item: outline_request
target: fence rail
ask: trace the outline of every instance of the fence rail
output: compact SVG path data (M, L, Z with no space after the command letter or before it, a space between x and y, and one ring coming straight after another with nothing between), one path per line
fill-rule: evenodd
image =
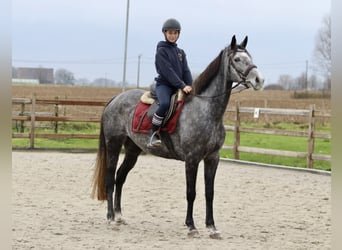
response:
M283 109L263 108L241 107L238 101L234 109L228 109L227 112L235 112L235 122L234 126L225 126L226 131L234 131L234 144L230 146L225 145L221 148L233 151L234 159L240 159L240 152L263 154L288 157L306 158L307 166L309 168L313 168L313 161L316 160L331 161L331 155L319 154L314 154L314 146L315 138L327 139L331 139L331 134L325 133L319 133L315 132L315 117L329 117L331 116L319 110L315 110L315 106L311 105L309 110L299 109ZM240 136L241 132L248 133L268 134L275 135L306 137L308 138L307 152L298 152L282 150L269 149L240 146ZM308 116L308 132L298 131L289 131L273 129L247 128L241 127L241 113L252 113L256 119L261 115L277 115Z
M285 109L265 108L243 107L237 102L235 108L227 109L227 112L235 112L235 122L234 126L225 126L226 131L234 131L234 141L233 145L224 145L221 149L233 151L234 159L240 159L240 152L263 154L287 157L295 157L306 158L308 168L313 168L313 160L331 161L331 156L323 154L314 154L314 143L316 138L325 139L331 139L331 134L327 133L319 133L315 131L315 118L318 117L330 118L330 115L319 110L315 110L315 106L311 105L309 110L301 109ZM12 104L21 106L20 111L12 111L12 121L20 122L20 133L12 133L12 138L26 138L30 139L30 148L34 148L34 142L35 138L40 138L59 139L63 138L68 139L72 138L91 139L97 139L99 134L58 134L58 122L89 122L100 123L100 117L91 117L85 116L79 117L60 115L58 111L58 106L62 105L83 106L93 106L104 107L108 101L70 100L46 99L37 99L34 95L32 99L24 98L12 98ZM300 137L304 137L308 138L307 152L299 152L280 150L248 147L240 145L240 137L241 133L251 133ZM272 115L301 116L308 117L308 129L306 132L300 131L289 131L276 129L254 128L241 127L241 114L245 113L253 114L256 119L261 115ZM36 133L37 123L42 121L55 122L55 133L49 134ZM55 105L55 112L38 112L37 108L37 104L42 105ZM28 133L24 133L23 127L25 122L30 124L30 129ZM30 112L25 111L26 105L30 105Z
M87 106L95 106L104 107L108 101L71 100L45 99L37 99L34 95L32 99L24 98L12 98L12 104L21 105L21 111L12 111L12 121L20 122L20 128L21 133L12 133L12 138L26 138L30 139L30 148L34 148L34 142L35 138L61 139L65 138L66 139L74 138L75 139L97 139L99 135L97 134L57 134L58 122L89 122L100 123L100 117L83 117L61 116L58 111L58 105ZM34 133L37 126L35 122L43 122L41 121L55 122L55 134L48 134ZM37 112L36 104L47 105L55 105L55 113L47 112ZM30 129L29 133L23 133L24 129L23 129L25 121L30 122ZM25 105L31 105L30 112L25 112Z

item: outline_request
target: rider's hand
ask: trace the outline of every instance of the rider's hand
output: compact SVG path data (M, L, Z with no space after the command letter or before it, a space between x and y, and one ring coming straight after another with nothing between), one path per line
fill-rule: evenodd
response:
M186 85L183 89L183 93L184 91L187 95L188 94L192 91L192 87L187 85L187 87Z

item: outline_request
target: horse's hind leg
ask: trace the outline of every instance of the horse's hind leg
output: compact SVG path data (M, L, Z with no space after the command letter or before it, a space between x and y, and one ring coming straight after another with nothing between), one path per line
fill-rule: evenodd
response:
M117 172L116 179L116 186L115 193L114 208L116 220L117 222L121 222L121 200L122 188L127 176L129 172L134 166L136 162L138 157L142 150L129 138L127 138L127 139L124 145L125 145L125 156L123 161L120 167Z
M115 218L113 206L113 196L115 181L115 176L116 168L122 146L123 143L119 142L119 140L115 140L115 142L111 141L111 142L107 144L106 156L107 162L107 167L105 181L106 185L107 211L107 219L110 223L110 221L114 221Z

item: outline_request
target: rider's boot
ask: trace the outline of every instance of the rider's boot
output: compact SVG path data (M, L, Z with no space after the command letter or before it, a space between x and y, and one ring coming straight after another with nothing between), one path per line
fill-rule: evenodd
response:
M150 137L149 141L147 145L147 147L158 147L160 146L162 142L160 138L159 131L164 117L161 117L155 114L153 115L152 124L152 128L150 131Z

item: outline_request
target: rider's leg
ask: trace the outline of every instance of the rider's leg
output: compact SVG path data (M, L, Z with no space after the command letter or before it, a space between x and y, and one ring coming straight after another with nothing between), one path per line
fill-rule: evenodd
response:
M158 100L159 106L152 118L152 128L150 132L150 139L148 145L148 147L152 147L161 145L161 141L159 135L159 131L163 121L165 115L170 106L170 102L171 96L174 92L175 90L172 88L168 86L164 85L158 85L157 83L156 89L156 93Z
M159 130L163 121L163 119L164 117L159 116L155 113L153 116L152 121L152 128L150 131L150 139L148 145L148 147L153 147L160 146L161 144L161 142L159 134Z

